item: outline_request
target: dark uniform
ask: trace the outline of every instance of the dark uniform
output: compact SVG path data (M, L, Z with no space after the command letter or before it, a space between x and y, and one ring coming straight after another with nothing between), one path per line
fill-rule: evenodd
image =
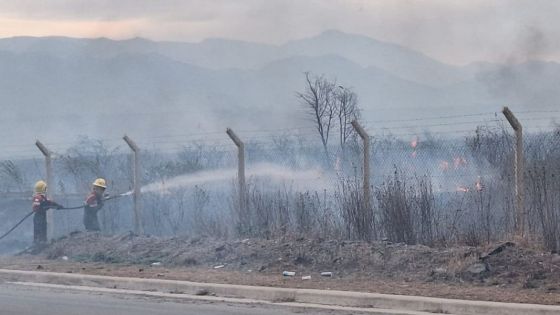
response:
M87 231L100 231L100 227L97 215L97 213L103 206L103 196L100 196L92 192L87 198L85 202L83 223Z
M48 199L45 195L46 194L38 193L33 196L33 201L32 208L34 212L34 216L33 220L34 224L34 244L47 243L47 211L51 208L61 208L62 206Z

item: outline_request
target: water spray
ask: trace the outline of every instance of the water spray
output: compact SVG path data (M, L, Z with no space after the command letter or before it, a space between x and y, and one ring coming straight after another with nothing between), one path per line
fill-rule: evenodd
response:
M176 176L163 181L150 183L141 187L141 193L157 193L164 194L171 193L171 189L183 187L194 187L198 185L220 183L224 184L233 179L237 176L237 169L233 168L221 168L223 169L205 170ZM318 168L310 168L303 170L299 170L268 163L259 163L248 169L246 173L248 177L257 178L266 178L271 181L313 184L317 184L326 185L330 180L330 175L323 170ZM132 195L134 191L128 191L122 195Z
M141 188L141 192L147 193L154 192L164 193L173 188L193 186L200 184L216 182L223 182L235 177L237 169L218 169L210 171L201 171L193 173L181 175L169 179L164 183L153 183L146 185ZM329 177L323 170L319 169L294 170L277 165L265 163L261 163L254 166L248 173L249 176L258 177L265 177L270 179L279 181L314 182L323 182ZM31 211L6 233L0 236L0 240L7 236L35 212ZM108 196L103 199L105 201L133 195L135 190L131 190L123 193ZM68 207L62 207L56 210L73 210L82 209L87 205L83 205Z

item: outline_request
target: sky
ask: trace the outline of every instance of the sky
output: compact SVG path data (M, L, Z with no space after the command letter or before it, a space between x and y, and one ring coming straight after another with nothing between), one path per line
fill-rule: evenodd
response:
M478 61L501 62L520 62L530 59L560 61L560 18L560 1L552 0L158 0L0 0L0 37L36 36L106 37L114 39L137 37L160 40L196 42L208 38L224 38L276 44L281 44L291 40L313 36L330 29L359 34L409 47L444 62L460 65Z

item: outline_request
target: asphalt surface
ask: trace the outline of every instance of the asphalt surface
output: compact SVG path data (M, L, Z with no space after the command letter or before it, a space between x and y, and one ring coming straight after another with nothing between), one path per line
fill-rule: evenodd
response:
M39 288L6 283L0 283L0 314L13 315L103 315L165 315L180 314L213 315L223 314L240 315L266 314L271 315L306 314L327 314L334 315L351 313L326 310L325 311L254 304L238 304L211 302L205 302L186 300L176 301L132 295L112 295L104 293L97 293L47 288Z

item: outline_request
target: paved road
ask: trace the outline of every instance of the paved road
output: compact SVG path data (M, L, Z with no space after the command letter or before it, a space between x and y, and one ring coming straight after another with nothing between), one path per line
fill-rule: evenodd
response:
M331 311L315 311L298 308L283 308L274 306L237 304L191 301L167 301L160 299L126 295L115 295L46 288L39 288L4 283L0 285L0 314L13 315L140 315L173 315L178 314L211 315L225 314L232 315L246 315L261 314L278 315L301 314L328 314L332 315L343 314L350 314Z

